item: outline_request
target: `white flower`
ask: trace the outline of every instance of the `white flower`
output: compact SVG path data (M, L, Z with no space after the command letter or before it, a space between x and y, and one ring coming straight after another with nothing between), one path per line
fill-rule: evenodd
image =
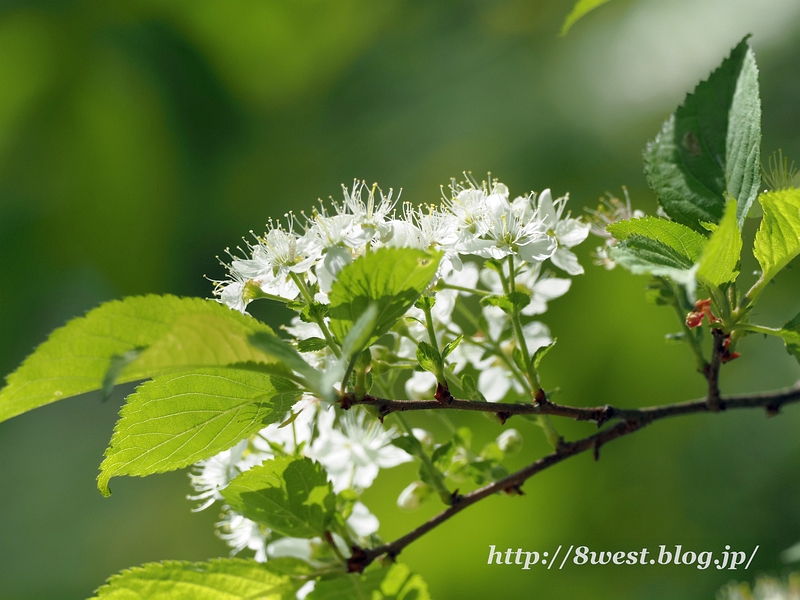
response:
M433 397L434 389L437 383L436 376L429 372L425 371L414 371L413 375L405 382L405 389L407 397L414 400L430 399Z
M351 408L340 420L341 431L334 427L334 411L320 411L318 420L319 436L313 443L308 455L321 463L326 469L332 481L334 489L337 493L348 488L366 489L371 485L381 468L390 468L413 459L407 453L391 444L391 440L395 434L394 430L385 430L379 421L371 418L369 423L365 423L366 412Z
M217 525L220 538L227 542L233 549L230 555L234 555L247 548L256 552L255 557L256 562L265 562L267 558L267 549L268 533L256 523L233 511L229 510L223 514L222 519Z
M553 202L550 190L546 189L540 195L538 201L538 214L546 226L548 233L557 242L558 248L550 258L553 264L572 275L578 275L584 272L575 254L568 249L582 243L588 236L590 229L590 225L583 223L579 219L570 218L569 214L562 219L563 212L569 196L562 197Z
M379 528L379 521L362 502L356 502L353 507L351 515L346 521L351 530L358 536L364 538L369 536L377 532Z
M196 463L193 471L190 475L190 482L199 494L187 496L191 500L200 500L203 504L192 510L197 511L203 510L218 500L222 500L221 490L228 486L231 480L244 471L261 462L260 458L251 455L247 457L243 456L248 447L248 440L244 439L235 446L218 454L212 458Z

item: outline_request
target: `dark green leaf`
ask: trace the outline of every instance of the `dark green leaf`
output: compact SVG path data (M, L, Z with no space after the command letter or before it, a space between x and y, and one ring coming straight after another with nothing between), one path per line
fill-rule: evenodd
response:
M297 386L288 380L264 372L259 368L204 368L189 372L163 375L138 387L123 407L98 477L98 486L103 495L109 495L108 482L112 477L122 475L142 476L174 470L211 457L270 424L280 422L300 395Z
M306 538L322 536L327 529L334 512L336 499L324 467L308 458L280 457L266 462L237 476L222 492L227 503L235 510L251 520L261 523L284 536Z
M737 221L740 227L759 190L760 182L760 132L761 111L755 57L744 38L706 81L700 83L673 115L664 124L656 139L647 146L644 153L646 175L651 188L655 191L663 208L672 219L699 231L703 230L701 222L720 222L728 196L738 201Z

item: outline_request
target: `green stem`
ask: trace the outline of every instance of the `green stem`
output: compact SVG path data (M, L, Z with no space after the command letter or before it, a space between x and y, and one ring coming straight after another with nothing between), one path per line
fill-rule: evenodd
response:
M783 329L777 328L772 328L764 326L754 324L746 323L739 323L734 326L734 330L740 330L747 331L755 333L761 333L767 335L771 335L779 337L782 337L781 333Z
M443 366L443 361L436 336L433 322L429 297L425 297L421 303L426 317L426 325L431 345L434 349L439 357L439 360L436 365L436 373L437 381L446 389L448 389L448 385L445 376Z
M683 311L677 298L677 294L681 292L673 285L671 285L674 299L671 303L685 335L687 343L695 355L698 373L704 373L708 364L704 356L701 344L694 331L686 323L686 316Z
M447 488L443 480L442 474L436 469L427 453L422 449L418 456L423 463L425 468L431 476L435 488L442 502L448 506L452 504L452 494ZM401 413L395 413L401 428L407 435L414 437L412 429Z
M483 290L467 288L465 287L440 282L438 287L442 289L448 289L479 295L485 296L489 296L493 295L491 292Z
M538 374L533 364L524 336L521 323L519 311L515 303L512 311L511 318L518 344L523 356L523 359L527 369L527 374L532 391L532 395L535 399L541 387ZM516 291L515 278L515 268L513 255L508 256L509 273L507 294L510 295Z
M338 345L333 337L324 321L324 318L316 315L311 316L320 328L329 346L336 357L340 359L341 355ZM295 272L290 272L290 276L300 290L309 307L314 304L314 300L310 293L310 292L304 281Z

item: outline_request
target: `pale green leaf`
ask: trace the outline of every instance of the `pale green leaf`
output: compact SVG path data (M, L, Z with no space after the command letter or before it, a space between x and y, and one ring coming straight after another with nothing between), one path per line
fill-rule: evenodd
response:
M566 18L561 28L560 36L565 36L574 23L596 8L608 2L610 0L578 0L570 13Z
M640 236L661 242L679 254L692 264L698 261L707 242L707 238L703 235L684 225L664 219L649 216L647 217L622 221L609 225L606 230L619 240L625 240L634 235Z
M759 285L763 287L770 280L794 258L800 253L800 189L788 189L763 194L758 198L763 209L764 217L756 234L754 246L754 254L762 269L762 275Z
M737 211L736 200L731 199L727 205L724 216L714 231L700 258L697 278L713 286L718 287L724 283L735 281L739 273L739 267L742 244L741 232L737 222Z
M0 422L22 413L58 400L103 388L108 391L113 384L147 378L185 366L229 364L235 362L271 360L246 344L246 333L261 331L271 332L270 328L251 317L242 315L210 300L169 296L143 296L108 302L54 331L7 379L7 385L0 392ZM201 335L192 335L191 328L199 332L205 322L208 326ZM210 333L212 328L218 330L218 335Z
M657 276L666 277L693 290L695 285L695 269L690 260L663 242L633 234L609 249L609 255L618 264L636 274L650 274Z
M304 378L308 386L315 391L322 392L320 384L320 373L308 363L292 345L271 333L265 332L258 332L249 337L250 344L265 354L272 357L291 370L296 372Z
M270 563L260 564L253 560L235 559L217 559L207 562L163 561L132 568L111 577L105 585L98 589L94 598L102 600L248 600L257 598L261 600L294 600L296 592L305 582L273 569Z
M405 314L431 282L437 270L442 255L409 248L383 248L367 253L342 269L329 294L330 304L330 329L339 341L343 341L353 325L373 302L377 307L377 318L367 346L385 333Z
M222 492L227 503L237 512L252 520L265 525L284 536L306 538L322 536L327 529L335 509L335 498L325 470L321 465L306 457L298 458L286 456L270 460L237 476Z
M706 81L700 83L677 110L664 124L656 139L644 151L645 171L650 187L655 191L663 208L672 219L702 232L701 222L720 222L727 198L735 198L738 204L737 221L740 227L759 190L761 169L760 165L761 111L755 57L744 38Z
M416 355L419 365L425 370L435 374L439 373L442 367L442 359L438 351L430 344L424 341L420 341L416 351Z
M142 476L174 470L211 457L270 424L281 421L300 394L296 385L290 381L262 371L259 366L252 367L206 368L160 376L138 387L123 407L98 477L98 487L104 495L109 495L108 482L111 477L123 475Z
M329 579L325 579L318 581L313 592L308 596L306 600L349 600L358 599L381 600L430 600L430 595L426 584L420 576L413 573L405 564L397 563L389 567L368 569L364 574L349 574Z

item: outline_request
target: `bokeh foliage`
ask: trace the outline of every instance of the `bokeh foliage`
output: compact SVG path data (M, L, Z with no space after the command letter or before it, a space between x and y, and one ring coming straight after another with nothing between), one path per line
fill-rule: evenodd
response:
M403 200L436 202L439 186L468 168L479 176L490 170L513 188L571 192L573 212L626 183L636 206L653 212L655 204L642 175L641 150L674 105L750 30L758 57L763 104L764 157L778 148L800 160L800 19L792 4L776 0L760 7L776 19L751 18L741 5L739 21L709 9L661 19L657 2L613 2L578 22L565 38L556 37L571 3L553 0L328 2L201 1L116 3L16 0L0 6L0 373L10 372L50 330L106 299L150 292L210 296L210 278L223 276L215 256L273 216L305 208L357 177L403 190ZM726 544L761 545L754 569L779 572L779 552L800 539L798 411L790 407L776 420L745 413L665 422L605 448L598 464L583 456L529 482L524 498L498 497L476 506L407 549L402 558L428 581L434 598L487 597L710 598L729 575L683 567L586 568L560 572L485 565L489 545L551 551L559 544L587 544L603 551L678 543L696 550L718 550ZM121 395L104 404L90 394L0 424L0 480L0 598L84 598L112 572L153 559L202 560L228 551L212 534L213 513L190 514L188 480L180 473L117 483L113 499L103 500L95 489L96 468L113 426ZM561 403L646 405L700 396L704 388L684 347L664 344L663 335L678 329L670 313L643 301L645 279L589 267L588 247L581 256L588 273L575 280L573 293L552 304L546 320L559 341L542 371L546 388L561 387ZM639 105L629 98L648 81L629 76L628 88L611 90L611 103L593 80L618 81L621 66L641 52L636 35L675 38L666 61L680 65L689 53L697 64L681 86ZM794 382L799 371L780 343L746 339L741 358L723 370L723 392L769 389ZM402 476L385 472L367 496L387 539L404 533L435 509L403 514L393 504L414 466L406 465ZM788 272L765 292L761 321L776 326L797 313L798 276ZM459 415L486 439L496 436L500 427L478 415ZM531 443L516 460L520 466L547 448ZM285 316L267 304L258 314L274 326ZM588 424L562 424L567 436L587 433ZM722 33L690 39L699 26ZM751 256L742 273L757 268Z

